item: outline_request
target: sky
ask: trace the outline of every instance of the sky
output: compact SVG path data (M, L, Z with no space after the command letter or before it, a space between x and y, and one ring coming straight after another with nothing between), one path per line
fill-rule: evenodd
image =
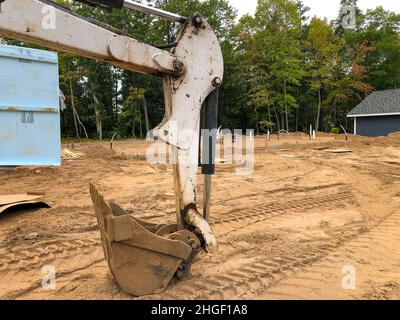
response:
M335 19L338 14L340 6L340 0L303 0L303 3L312 9L308 12L311 17L315 15L319 17L325 17L329 20ZM400 0L358 0L358 6L364 11L368 9L373 9L380 5L383 6L386 10L390 10L400 14ZM239 14L240 16L248 13L253 15L256 9L257 0L229 0L231 4L239 10Z

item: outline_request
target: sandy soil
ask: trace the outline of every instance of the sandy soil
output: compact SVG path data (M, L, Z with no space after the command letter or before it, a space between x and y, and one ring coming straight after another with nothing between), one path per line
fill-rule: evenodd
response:
M352 136L347 144L340 135L336 138L326 135L312 142L306 139L284 137L279 141L267 142L265 138L256 138L255 173L249 176L235 175L235 166L227 164L218 165L212 204L213 214L211 222L220 244L218 252L209 255L195 265L190 278L169 288L165 293L141 298L142 299L400 299L400 289L400 134L388 138L366 139ZM146 143L131 141L115 142L115 151L110 151L107 142L83 144L74 148L86 154L81 160L65 160L61 168L19 168L0 173L0 194L43 192L52 209L25 210L0 214L0 299L133 299L115 284L104 259L88 187L89 181L94 181L108 200L114 200L129 211L143 218L158 222L173 222L175 216L172 176L171 169L165 165L150 165L145 161ZM41 285L44 265L53 265L57 272L56 289L44 290ZM336 154L326 151L327 147L352 149L352 153Z

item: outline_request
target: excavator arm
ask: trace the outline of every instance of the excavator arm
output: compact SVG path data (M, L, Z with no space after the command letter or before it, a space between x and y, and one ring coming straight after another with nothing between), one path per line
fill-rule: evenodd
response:
M165 116L163 122L153 130L154 136L167 144L170 148L173 167L176 202L177 223L172 225L154 225L143 221L127 213L116 204L106 202L93 185L90 186L92 198L97 216L105 255L111 271L119 285L128 292L135 295L145 295L164 290L174 278L182 279L189 273L192 262L199 254L216 250L216 239L208 223L209 207L210 175L213 171L213 163L204 163L203 171L206 175L206 185L203 214L199 213L197 201L200 133L200 116L203 104L209 110L206 116L207 129L215 129L218 90L223 78L223 59L219 42L212 28L202 16L197 14L187 18L132 1L114 0L79 0L79 2L107 9L119 9L124 7L171 20L183 24L176 41L176 46L169 52L143 43L112 28L105 28L88 20L49 0L0 0L0 34L9 37L107 62L115 66L136 72L162 77L164 86Z
M73 53L90 58L104 61L125 69L144 74L162 75L179 73L183 62L168 52L143 43L137 40L114 32L94 24L83 18L76 15L65 8L50 1L40 1L2 0L0 16L0 34L15 39L29 42L53 49Z

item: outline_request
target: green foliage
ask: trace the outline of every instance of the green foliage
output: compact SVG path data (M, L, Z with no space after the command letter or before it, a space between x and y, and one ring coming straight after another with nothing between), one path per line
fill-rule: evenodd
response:
M145 90L141 88L135 88L131 87L129 90L129 94L124 100L121 112L119 116L119 132L126 136L132 136L136 138L138 133L139 137L144 137L142 122L142 113L141 115L142 102L145 95Z
M270 130L276 125L273 122L269 121L260 121L259 124L261 131L265 133L269 130Z
M332 134L340 134L340 129L338 128L332 128L331 131Z
M270 122L279 113L290 114L298 105L297 100L294 94L302 79L305 75L304 65L302 64L303 54L301 50L301 16L298 3L290 0L264 0L259 2L255 18L249 17L243 18L236 28L235 32L239 46L237 52L240 58L243 75L249 78L247 94L248 98L247 105L255 110L256 115L261 112L260 116ZM289 124L284 125L277 119L277 129L287 128Z
M219 122L222 127L243 129L254 128L260 132L286 130L308 132L310 124L316 125L320 130L336 132L340 125L346 126L346 114L373 90L400 88L400 15L385 10L381 7L363 13L357 8L357 25L355 30L343 30L340 22L344 15L339 12L336 21L331 22L315 17L308 19L308 8L299 0L259 0L255 16L245 16L237 20L237 13L227 0L152 0L153 5L190 17L195 11L203 14L215 29L219 37L224 57L225 72L224 83L220 90ZM72 111L73 104L90 138L98 138L100 124L105 138L109 138L118 130L118 137L146 137L146 118L150 127L155 127L164 117L162 79L146 76L115 68L108 64L69 54L59 53L60 77L60 86L66 97L67 110L62 113L62 132L64 137L76 137L76 129L83 138L82 125L76 128ZM113 26L144 42L151 44L167 44L175 41L180 26L172 22L127 10L102 11L76 2L58 0L63 4L81 15ZM32 46L23 42L2 38L3 42L16 45ZM357 0L341 0L342 5L357 5Z

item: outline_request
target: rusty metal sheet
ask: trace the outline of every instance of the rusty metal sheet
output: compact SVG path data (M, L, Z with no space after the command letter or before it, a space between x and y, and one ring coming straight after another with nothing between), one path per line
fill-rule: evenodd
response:
M7 205L14 203L29 201L37 200L43 198L43 195L39 195L19 194L14 194L12 195L0 195L0 206Z
M6 210L10 208L20 206L22 205L35 204L49 207L49 205L40 199L43 198L43 195L18 194L17 194L13 194L15 195L4 195L0 196L0 214L4 212Z
M8 209L14 207L16 207L26 205L32 204L30 205L36 205L45 207L49 207L50 206L46 203L42 201L24 201L26 202L21 202L13 203L8 205L0 206L0 214L1 214Z

